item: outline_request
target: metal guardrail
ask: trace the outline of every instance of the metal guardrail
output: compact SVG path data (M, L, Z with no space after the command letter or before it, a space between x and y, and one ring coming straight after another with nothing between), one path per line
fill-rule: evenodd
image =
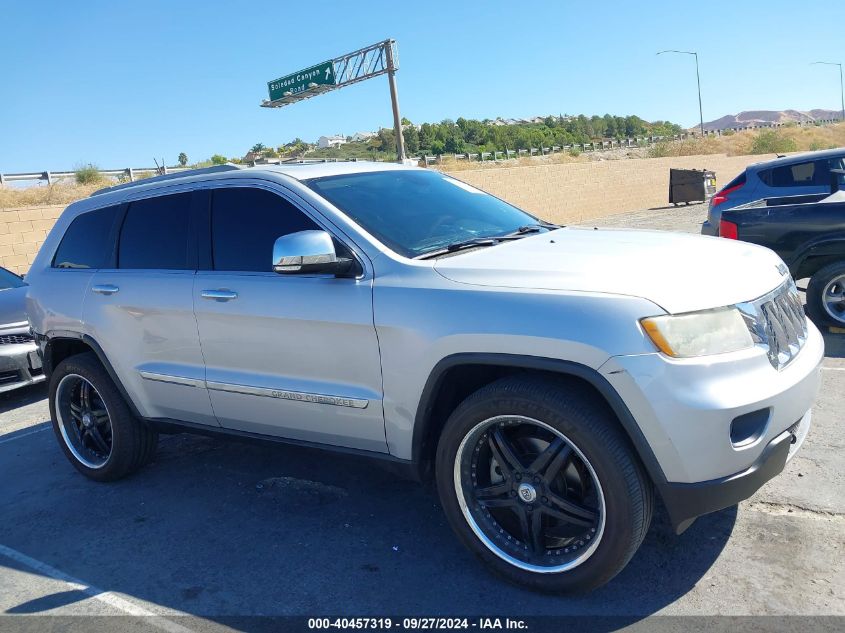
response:
M626 148L647 147L663 142L672 142L701 137L696 133L684 133L670 136L664 135L637 137L618 139L611 139L566 145L501 151L476 153L462 153L450 154L456 160L477 160L481 162L487 160L501 160L500 156L504 154L504 159L516 159L526 156L543 156L556 153L573 151L586 152ZM781 128L790 124L772 123L770 124L728 128L706 131L704 137L718 137L730 133L747 130ZM795 125L802 127L817 125L825 125L842 122L840 118L802 122L796 122ZM424 162L426 166L436 163L441 164L444 156L450 157L449 153L437 155L425 155L419 158L420 162Z
M46 180L49 185L56 181L66 179L72 179L76 177L76 171L44 171L42 172L10 173L0 173L0 185L15 181ZM154 167L150 168L131 168L104 170L97 170L99 174L118 178L123 177L127 178L129 182L133 182L139 176L143 174L149 174L162 175L191 170L191 167L167 167L161 168Z
M673 142L701 136L693 132L669 136L649 136L620 139L608 139L586 143L557 146L475 153L459 153L450 155L456 160L478 161L515 159L525 156L542 156L556 153L573 151L586 152L635 147L646 147L662 142ZM44 171L24 173L0 173L0 186L15 181L45 181L49 184L59 180L73 179L76 175L76 171ZM119 178L124 177L129 182L134 182L137 177L143 174L165 175L195 169L190 167L153 167L149 168L129 168L105 170L97 170L101 175ZM762 125L742 126L706 131L704 137L716 137L735 132L747 130L787 127L792 124L771 123ZM281 163L301 163L355 161L360 159L325 158L321 159L290 159ZM439 155L424 155L408 158L425 164L442 163L444 154ZM827 119L794 123L800 127L838 123L842 119Z

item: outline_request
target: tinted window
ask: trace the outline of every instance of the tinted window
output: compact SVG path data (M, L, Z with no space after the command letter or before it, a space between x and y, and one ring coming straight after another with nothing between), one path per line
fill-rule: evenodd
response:
M515 232L522 226L536 224L536 218L497 198L457 180L429 170L393 170L389 171L357 173L323 177L305 181L308 186L340 209L385 244L400 254L411 257L438 250L452 243L471 239L505 235Z
M26 285L24 281L21 278L5 268L0 267L0 290L20 287Z
M100 268L104 266L110 247L108 239L118 207L109 207L81 214L73 220L64 235L54 257L53 266L60 268Z
M213 191L212 214L212 232L213 266L215 270L271 272L272 268L272 256L273 244L278 237L303 230L311 230L321 228L308 217L291 204L272 192L262 189L234 187L220 189Z
M814 179L816 168L816 162L811 161L790 165L786 165L766 170L760 172L760 177L763 182L772 187L787 187L810 186L817 184Z
M121 230L118 253L118 267L132 269L152 269L179 270L188 268L188 241L191 193L184 193L141 200L130 204Z

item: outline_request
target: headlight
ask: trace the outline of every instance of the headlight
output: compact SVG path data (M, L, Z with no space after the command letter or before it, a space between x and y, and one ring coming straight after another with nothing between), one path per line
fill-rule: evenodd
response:
M753 340L739 309L732 307L683 314L658 316L642 319L641 323L646 333L659 350L672 357L687 358L742 350L753 346Z

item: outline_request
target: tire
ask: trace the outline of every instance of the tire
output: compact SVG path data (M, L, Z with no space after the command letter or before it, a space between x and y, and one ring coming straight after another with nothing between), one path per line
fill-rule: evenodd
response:
M152 459L159 435L134 416L123 397L94 353L85 353L72 356L62 361L51 374L49 388L49 405L54 433L66 457L79 472L96 481L114 481L133 473Z
M612 412L601 399L569 383L529 377L507 377L481 388L458 406L447 421L438 443L435 474L440 499L449 523L462 542L492 571L512 582L543 592L556 593L586 592L605 584L623 569L636 552L649 529L654 503L653 487ZM545 455L560 455L551 457L546 474L537 466ZM504 462L516 467L501 469L496 451ZM508 446L510 461L501 447Z
M830 324L840 327L845 327L845 295L842 290L845 285L845 261L831 263L818 271L810 279L806 293L807 307L810 318L818 325ZM835 297L839 297L838 302Z

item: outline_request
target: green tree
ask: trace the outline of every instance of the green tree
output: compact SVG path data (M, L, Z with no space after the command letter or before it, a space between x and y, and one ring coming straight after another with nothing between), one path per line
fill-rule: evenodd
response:
M228 159L224 156L219 154L216 154L211 157L211 162L215 165L221 165L226 163Z
M378 143L378 148L382 151L387 152L391 152L395 151L396 145L396 139L394 130L391 128L380 128L377 135Z
M178 156L178 161L180 165L184 167L187 163L188 161L188 157L186 153L185 152L181 152Z
M403 135L406 151L410 155L414 155L420 150L419 134L416 128L412 124L403 130Z
M266 148L264 144L262 143L258 143L254 145L253 145L250 151L254 153L259 153L263 152Z
M428 150L432 148L432 143L435 139L433 130L431 124L427 123L423 123L420 128L419 133L419 145L421 149Z

